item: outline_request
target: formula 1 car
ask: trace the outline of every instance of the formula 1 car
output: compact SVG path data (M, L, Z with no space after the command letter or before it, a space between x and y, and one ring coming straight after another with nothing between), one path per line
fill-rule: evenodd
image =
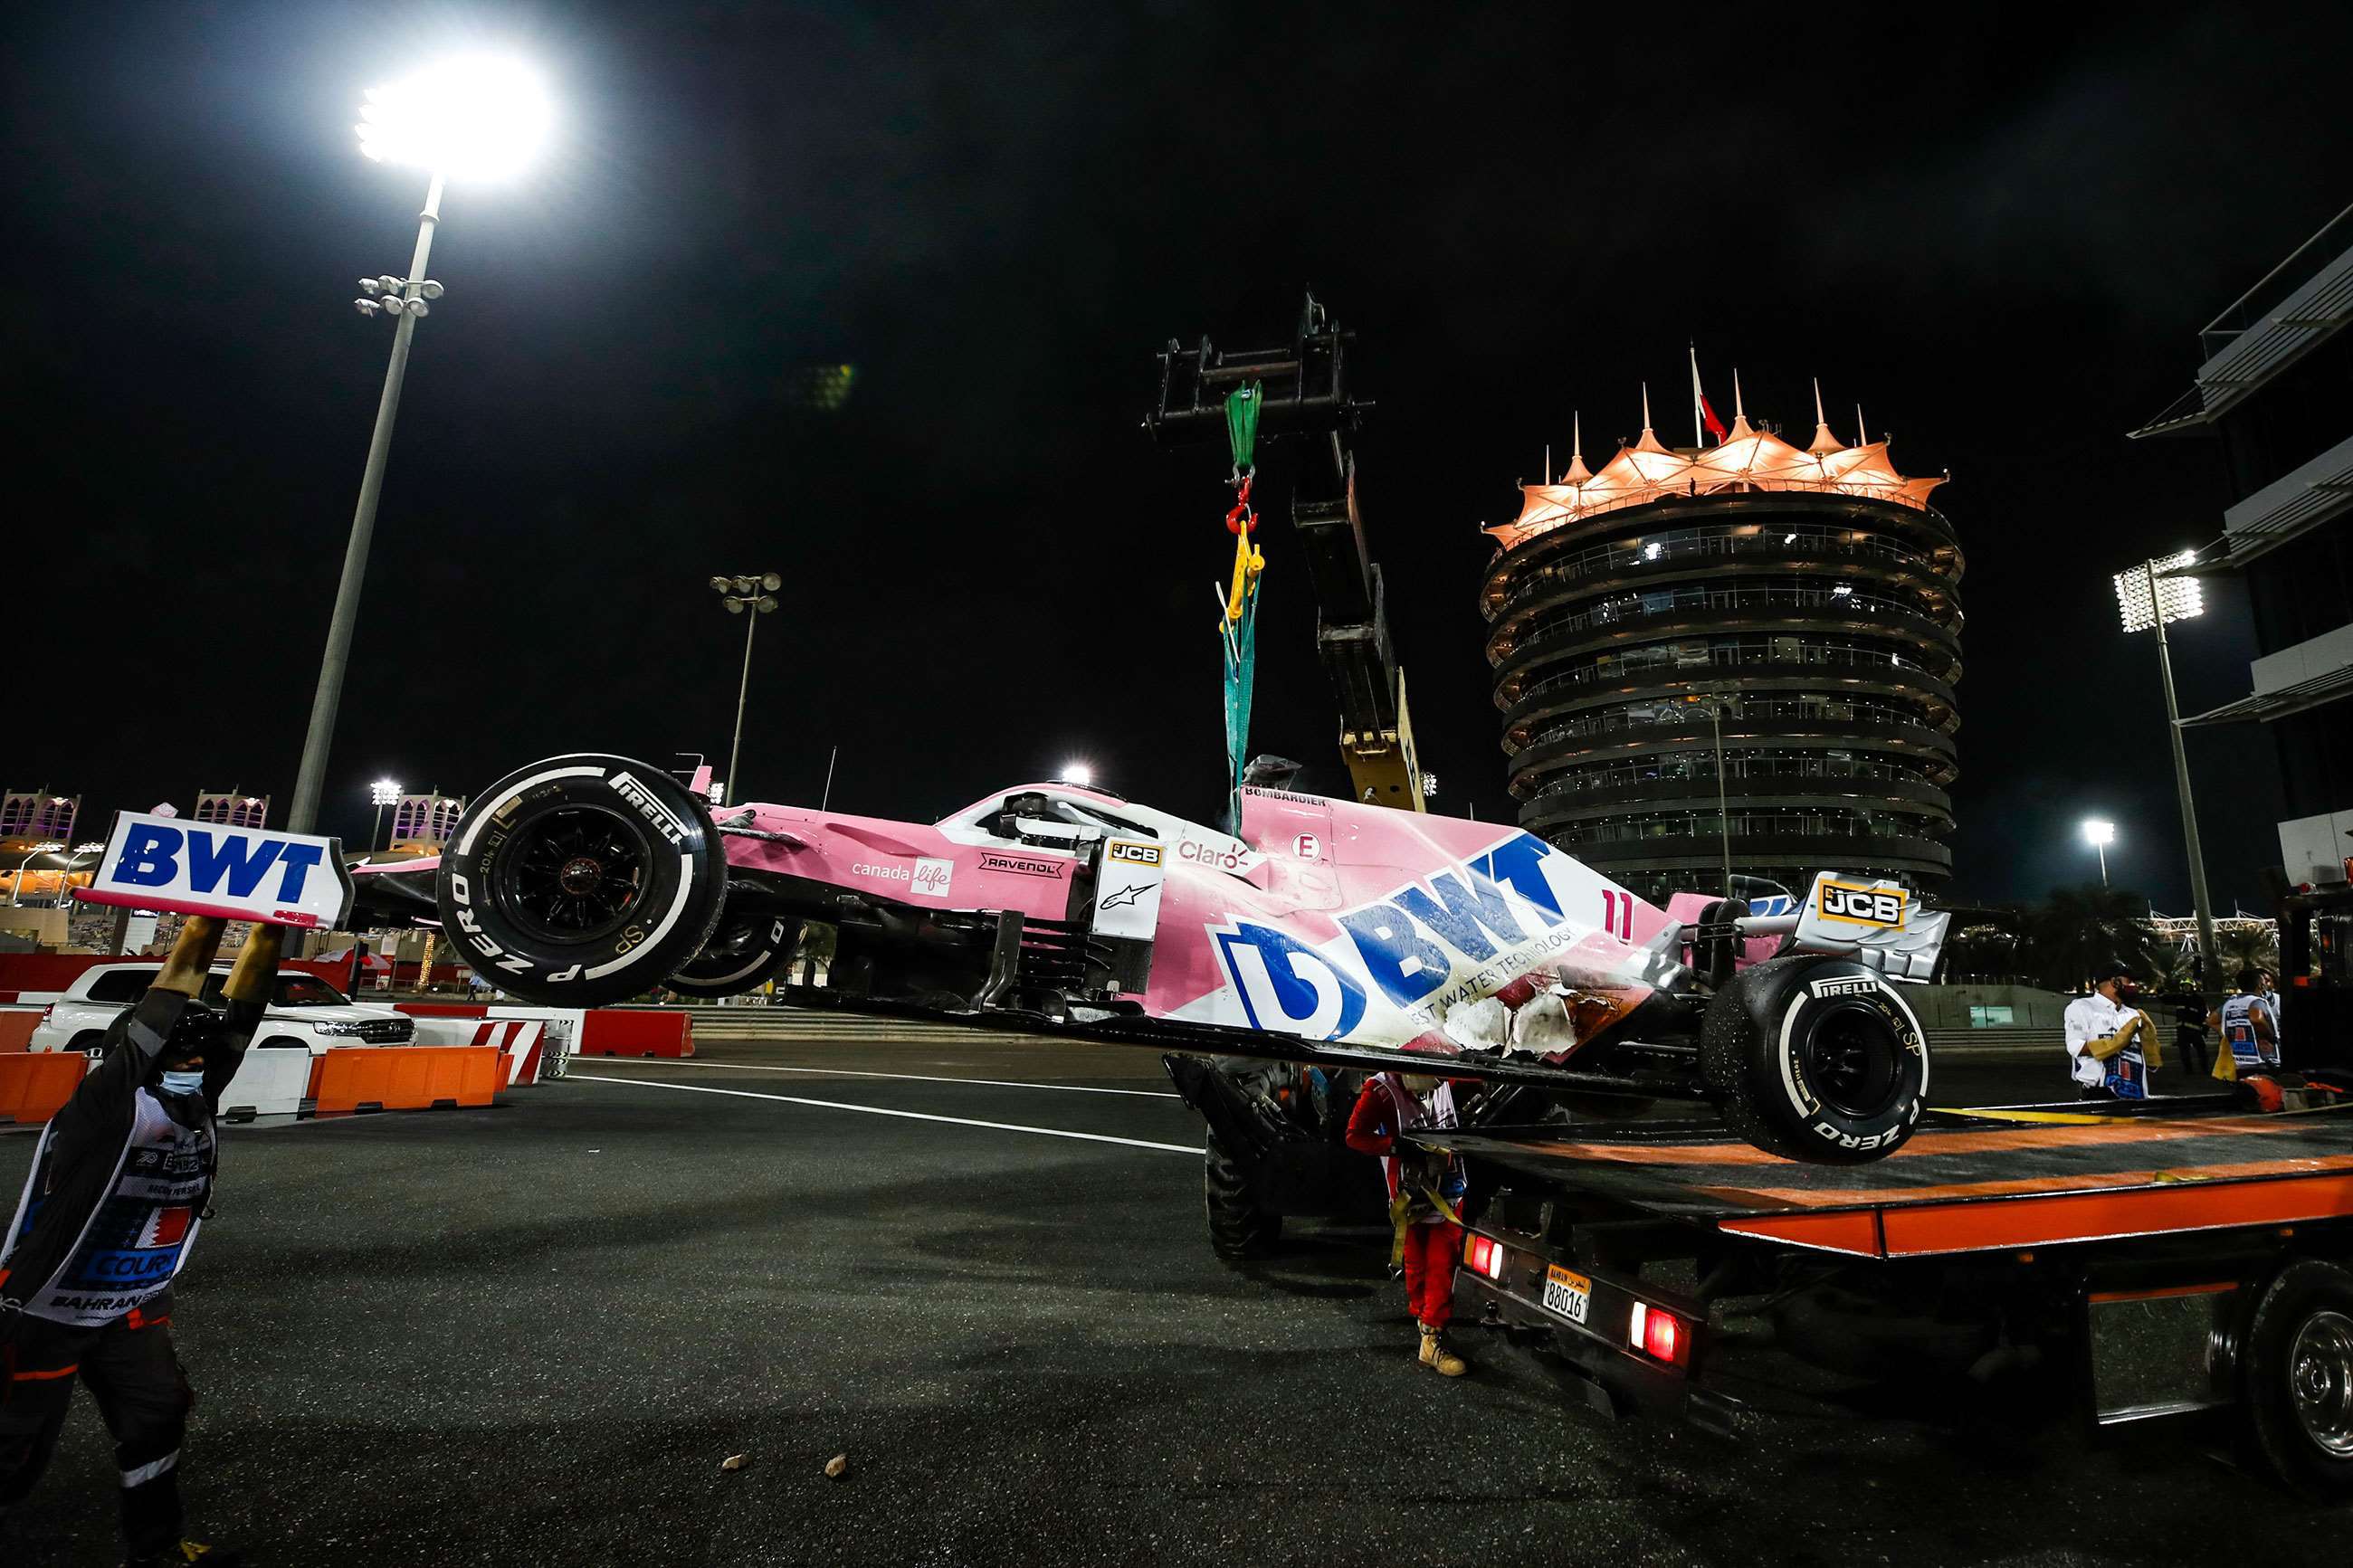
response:
M1238 836L1066 782L1022 785L925 826L761 803L711 809L702 786L618 756L575 753L522 768L476 797L440 858L353 867L360 907L377 916L438 923L468 963L498 987L541 1005L595 1007L665 987L700 997L745 992L778 974L809 921L835 930L828 990L836 998L965 1015L1009 1012L1198 1052L1359 1070L1428 1070L1441 1052L1446 1076L1518 1085L1544 1097L1635 1095L1711 1100L1735 1132L1769 1152L1829 1163L1874 1159L1903 1142L1924 1108L1930 1063L1919 1024L1892 981L1928 978L1947 917L1916 912L1900 886L1825 874L1783 913L1704 894L1677 894L1662 910L1523 830L1275 790L1242 790Z

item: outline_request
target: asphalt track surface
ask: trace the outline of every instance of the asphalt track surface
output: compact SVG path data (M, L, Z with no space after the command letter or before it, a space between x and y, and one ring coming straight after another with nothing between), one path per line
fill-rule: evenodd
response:
M1521 1353L1470 1340L1478 1370L1456 1383L1422 1371L1381 1235L1320 1229L1264 1267L1220 1266L1201 1240L1198 1131L1145 1051L881 1038L862 1046L729 1042L682 1063L578 1061L573 1079L508 1094L500 1107L231 1130L216 1213L182 1283L174 1331L200 1395L184 1469L194 1527L267 1564L1305 1563L2052 1563L2346 1562L2353 1516L2306 1510L2188 1435L2084 1452L2064 1428L2029 1436L1951 1422L1925 1395L1894 1390L1879 1410L1774 1414L1746 1446L1655 1422L1609 1425L1571 1403ZM113 1563L111 1452L82 1394L46 1481L0 1535L6 1568ZM1947 1076L1989 1100L2048 1093L2047 1074L1972 1068ZM0 1182L21 1184L33 1137L0 1135Z

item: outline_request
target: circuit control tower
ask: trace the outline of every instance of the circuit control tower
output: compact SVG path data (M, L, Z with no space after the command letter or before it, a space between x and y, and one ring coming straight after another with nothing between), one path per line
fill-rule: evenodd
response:
M1485 530L1499 546L1480 589L1487 650L1520 824L1648 898L1720 884L1728 848L1732 869L1801 889L1818 868L1876 874L1922 887L1949 875L1962 615L1957 589L1965 563L1950 523L1926 499L1943 479L1905 479L1892 467L1886 438L1842 442L1821 416L1818 392L1816 433L1804 449L1736 415L1713 443L1671 449L1648 427L1592 470L1575 444L1567 471L1525 486L1518 517Z

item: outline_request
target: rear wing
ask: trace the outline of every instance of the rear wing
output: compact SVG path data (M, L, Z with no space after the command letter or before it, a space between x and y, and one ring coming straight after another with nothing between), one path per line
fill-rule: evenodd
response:
M1894 980L1927 982L1935 971L1951 917L1949 911L1926 912L1916 908L1915 894L1896 881L1820 872L1794 913L1737 919L1732 923L1745 936L1785 934L1790 950L1850 957Z

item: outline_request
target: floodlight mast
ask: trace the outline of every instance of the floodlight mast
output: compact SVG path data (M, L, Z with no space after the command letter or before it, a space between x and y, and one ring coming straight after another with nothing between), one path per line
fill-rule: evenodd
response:
M2183 552L2166 558L2152 559L2116 577L2126 631L2155 629L2168 721L2168 728L2187 850L2201 961L2216 958L2211 904L2172 671L2166 626L2169 620L2192 618L2203 613L2202 590L2197 578L2166 576L2160 588L2160 574L2182 572L2197 563L2195 552ZM2138 601L2141 592L2147 595L2145 605Z
M367 456L316 689L289 818L289 831L306 834L314 830L325 764L332 736L410 346L422 310L397 309L392 350ZM438 216L445 178L438 170L431 174L408 276L400 293L403 307L409 300L423 304L421 289Z
M361 314L392 317L396 330L309 721L289 822L292 832L313 832L399 400L416 325L445 290L425 276L447 175L495 177L521 167L534 153L547 128L548 108L534 74L515 62L489 58L456 58L389 88L368 90L356 130L362 153L373 161L427 168L428 185L408 275L362 279Z

